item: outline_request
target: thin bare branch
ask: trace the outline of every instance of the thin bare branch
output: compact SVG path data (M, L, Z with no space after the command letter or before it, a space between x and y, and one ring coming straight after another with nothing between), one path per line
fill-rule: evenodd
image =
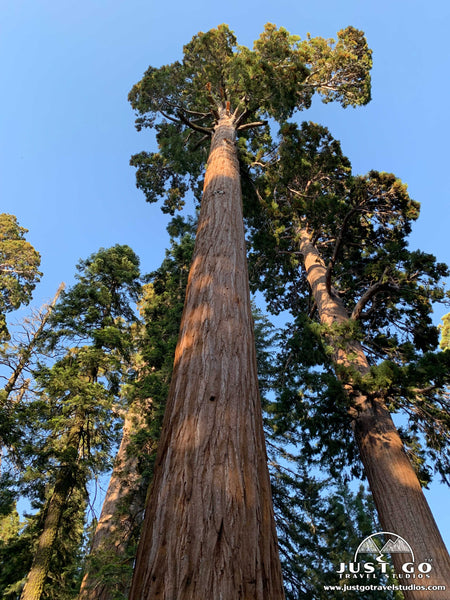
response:
M26 348L21 351L19 355L19 361L17 365L4 388L5 398L6 399L12 391L19 377L24 369L32 354L34 347L43 331L46 323L61 293L65 289L65 284L61 283L52 301L43 315L39 326L33 334Z
M237 127L237 131L240 131L247 130L247 129L259 127L267 125L267 121L260 121L256 122L248 123L238 126L240 127Z

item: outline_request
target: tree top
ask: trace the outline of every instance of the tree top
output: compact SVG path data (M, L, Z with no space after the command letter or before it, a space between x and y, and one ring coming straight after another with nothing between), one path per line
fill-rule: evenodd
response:
M164 211L172 213L183 205L182 199L189 187L200 197L199 180L202 176L207 157L203 143L212 134L220 116L225 113L232 118L237 134L244 140L243 146L254 154L263 148L270 149L271 141L267 118L282 123L297 111L309 108L314 94L319 93L325 102L338 101L343 107L363 105L370 101L370 87L371 51L362 32L350 26L337 33L337 40L309 36L304 40L268 22L252 49L239 45L233 32L224 24L207 32L200 32L184 47L182 60L158 68L150 66L141 80L130 90L129 99L137 115L136 126L138 130L147 127L156 128L159 151L151 154L143 152L133 157L130 163L138 168L137 186L143 190L149 203L165 196Z

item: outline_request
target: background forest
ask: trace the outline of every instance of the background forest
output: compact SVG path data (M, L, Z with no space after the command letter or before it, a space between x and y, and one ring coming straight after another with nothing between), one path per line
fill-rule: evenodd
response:
M124 4L111 1L92 3L21 2L2 7L4 53L9 94L2 98L2 129L9 144L2 151L2 306L2 373L5 385L2 397L1 567L0 586L5 598L17 598L24 578L32 567L39 536L56 506L60 525L48 560L44 598L76 598L84 571L98 567L114 598L125 598L146 486L153 473L154 452L169 383L195 229L193 196L188 195L183 217L172 217L145 203L129 161L133 154L157 149L151 131L134 132L134 115L126 96L150 65L157 67L181 58L181 48L195 34L227 21L241 43L250 47L268 21L287 28L292 34L331 37L349 24L363 31L373 52L372 101L355 109L313 100L311 108L294 118L298 126L282 130L280 151L285 171L275 168L257 190L275 226L267 233L257 211L247 213L248 233L252 235L251 286L256 293L254 311L259 374L285 588L290 598L320 597L322 583L333 582L332 565L347 558L361 538L375 530L377 519L370 495L358 484L362 466L337 433L324 443L318 422L312 421L307 433L296 425L303 417L293 398L301 387L305 402L327 404L327 396L339 393L326 371L318 330L301 320L286 328L299 309L314 320L314 305L281 257L290 250L282 204L273 207L272 194L301 193L309 172L289 167L289 161L329 168L330 156L337 179L326 190L337 196L351 165L354 176L372 172L366 183L369 198L377 198L377 190L394 189L393 222L367 207L377 226L363 238L368 258L377 255L380 272L367 275L387 288L408 284L411 295L419 285L423 298L418 304L405 295L396 308L383 302L372 309L387 315L384 321L371 320L370 349L374 362L401 355L412 365L409 372L380 371L373 374L404 400L413 424L416 416L423 421L408 430L406 416L398 419L443 538L449 544L448 488L441 478L448 477L445 363L420 361L423 353L436 348L436 326L447 311L441 292L450 259L446 237L448 222L446 189L443 185L447 115L443 24L449 9L441 2L432 3L426 12L414 1L406 14L398 6L344 2L338 13L330 1L304 7L258 5L258 10L232 3L222 8L178 7L169 20L162 7L136 1ZM86 558L92 547L114 457L121 441L129 447L114 468L124 505L111 532L117 553ZM334 272L348 308L353 297L362 299L365 290L353 285L360 273L356 253L349 252ZM422 368L424 390L432 368L441 405L421 405L420 415L404 380ZM302 207L323 249L336 237L329 216L322 224L314 221L317 205ZM389 263L407 238L412 254L398 259L399 271L389 272ZM401 348L375 334L399 326ZM297 156L289 144L295 137L311 150L308 157ZM409 188L376 174L374 170L396 174ZM282 250L269 265L264 258L277 242ZM48 306L63 279L66 284L50 314ZM362 185L349 191L350 204L363 196ZM310 334L304 348L291 331ZM288 368L293 356L300 357L300 372ZM139 475L133 492L125 486L133 473ZM300 125L305 118L327 128L317 129ZM430 316L425 297L437 301ZM362 312L365 303L355 301L353 309ZM335 431L340 431L342 415L336 417ZM334 220L339 213L339 205L331 209ZM128 532L119 542L117 532Z

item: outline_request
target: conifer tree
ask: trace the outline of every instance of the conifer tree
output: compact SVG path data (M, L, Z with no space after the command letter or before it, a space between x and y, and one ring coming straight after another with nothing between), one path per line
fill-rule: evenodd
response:
M139 188L143 188L150 202L165 197L163 209L171 213L181 206L189 185L199 198L201 178L205 169L198 228L169 395L130 596L131 600L150 600L164 595L177 598L222 597L283 598L283 593L264 444L246 260L238 150L254 154L271 143L264 118L285 119L297 109L307 108L315 91L322 93L327 101L338 99L344 106L362 104L369 100L370 53L362 33L350 27L340 32L337 44L317 38L303 41L269 24L252 49L237 47L235 37L225 24L209 32L196 35L185 47L183 60L158 69L151 67L129 95L133 107L139 112L138 127L156 127L159 152L134 156ZM209 151L202 143L210 139Z
M21 600L53 598L52 591L62 580L56 569L66 573L75 559L74 553L78 553L86 503L86 484L94 473L100 473L108 467L110 447L115 440L116 405L123 373L124 358L129 355L132 346L129 329L135 317L130 302L136 300L139 292L139 260L129 247L118 245L107 250L102 249L78 265L78 283L62 295L48 321L50 325L45 334L47 352L52 349L57 361L53 365L41 364L35 371L37 398L29 404L26 415L28 420L34 411L35 420L33 426L27 425L29 436L25 449L32 458L26 477L35 481L31 490L42 505L40 524L32 563L21 594ZM70 552L62 551L61 541L63 532L68 540L73 539ZM74 589L75 583L68 580L66 584Z
M30 243L25 240L25 234L29 231L19 225L15 216L10 214L0 213L0 342L10 337L6 324L5 314L30 301L32 292L41 275L39 271L40 261L40 256Z
M427 476L417 432L425 438L426 449L443 476L448 476L448 449L449 427L445 388L448 383L448 357L443 353L433 354L438 341L437 332L431 321L432 302L444 299L441 278L449 273L447 267L426 253L408 250L406 238L419 212L419 204L410 199L403 184L392 174L371 172L365 177L352 177L349 162L325 128L305 123L300 127L284 124L278 160L268 167L261 199L267 210L263 218L254 216L255 282L265 291L274 309L290 309L297 319L286 348L290 354L283 371L298 371L291 381L303 379L305 391L320 382L328 382L328 389L316 389L322 400L318 405L316 393L312 402L301 405L299 395L290 409L303 418L313 437L318 437L325 448L351 451L343 439L343 427L351 427L372 492L383 529L404 536L424 560L433 556L433 567L430 582L442 585L450 576L449 557L422 491L414 466L419 468L419 477ZM387 407L394 411L403 409L409 417L410 431L404 435L405 448ZM417 590L405 592L405 598L425 598L428 594ZM322 370L310 375L295 360L307 366L320 365ZM324 366L332 368L340 384L336 385ZM397 569L400 573L403 556L393 555ZM289 391L283 396L289 406ZM322 343L314 342L314 333Z
M440 346L442 350L450 350L450 313L442 317L443 324L441 327L441 336Z
M99 521L96 527L85 574L78 600L113 600L121 593L124 599L128 594L144 509L146 492L152 476L157 444L172 371L174 354L180 324L189 266L191 261L194 242L194 223L175 216L168 227L171 238L171 245L160 268L146 277L147 284L143 288L139 304L141 323L133 329L135 352L131 359L134 376L124 391L127 404L121 443L117 455Z
M140 306L140 313L145 325L144 331L137 329L137 356L133 359L137 379L125 389L131 412L125 420L122 440L94 538L91 552L79 599L109 600L127 597L136 542L141 524L139 515L143 508L143 488L152 476L157 441L159 437L163 410L166 401L182 310L188 271L194 244L193 223L177 217L170 222L171 245L160 268L148 276ZM311 476L301 453L293 455L293 443L299 449L302 443L288 432L285 437L280 431L275 406L265 396L270 394L275 381L273 355L277 347L277 332L260 311L253 307L259 385L262 396L265 435L268 446L269 465L286 596L291 600L298 600L311 597L326 598L323 585L337 583L333 558L342 550L338 562L350 555L349 548L356 547L360 539L373 531L373 507L363 492L354 496L343 483L331 485L330 480L320 481ZM151 398L144 408L142 399Z

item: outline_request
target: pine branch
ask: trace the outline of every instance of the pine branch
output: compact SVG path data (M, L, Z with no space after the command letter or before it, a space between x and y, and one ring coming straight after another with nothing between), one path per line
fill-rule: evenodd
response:
M205 134L192 148L191 150L194 151L196 150L202 145L205 140L209 139L209 138L211 134Z
M177 124L180 123L180 120L173 117L172 117L166 113L164 111L160 110L161 115L165 118Z

